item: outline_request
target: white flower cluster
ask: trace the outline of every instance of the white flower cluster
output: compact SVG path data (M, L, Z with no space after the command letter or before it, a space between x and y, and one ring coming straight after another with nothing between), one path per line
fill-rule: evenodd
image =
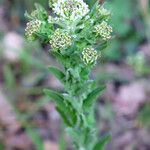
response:
M65 48L71 45L72 43L71 36L66 32L62 31L59 29L57 29L51 37L50 43L52 48L54 49L58 49Z
M106 21L101 22L103 23L97 25L94 27L95 31L97 34L98 35L100 35L101 36L103 40L107 40L111 38L111 34L113 31L111 26L109 25L108 24Z
M34 40L34 38L33 34L38 31L42 23L40 20L33 20L29 22L28 21L27 26L25 30L25 34L29 41L30 40Z
M85 64L91 64L95 63L98 57L97 51L93 48L91 47L87 47L89 48L84 48L82 52L82 59Z
M52 4L52 8L54 12L55 13L59 16L65 20L69 20L72 21L80 19L86 15L89 11L88 5L87 4L82 1L84 0L59 0L57 1Z

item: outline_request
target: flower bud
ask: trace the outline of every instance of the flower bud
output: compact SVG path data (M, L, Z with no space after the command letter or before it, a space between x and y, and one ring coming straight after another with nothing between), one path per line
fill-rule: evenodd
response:
M94 27L95 31L93 32L96 32L97 35L101 36L103 40L107 40L111 38L111 34L113 31L111 26L106 23L108 22L104 21L102 23L97 25Z
M67 32L62 31L59 29L57 29L51 37L51 40L49 41L51 45L52 49L62 49L67 47L71 45L72 42L71 37Z
M98 57L97 51L93 48L91 47L87 47L89 48L84 48L82 52L82 59L85 64L91 64L95 63Z
M34 34L34 33L38 32L39 29L41 25L41 21L37 20L33 20L29 22L28 21L27 26L25 30L25 34L28 40L34 40L35 39Z

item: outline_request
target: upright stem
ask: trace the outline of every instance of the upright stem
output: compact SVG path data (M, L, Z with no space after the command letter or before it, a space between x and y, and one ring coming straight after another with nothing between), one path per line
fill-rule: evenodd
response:
M76 146L78 147L75 149L82 150L91 150L95 139L94 138L94 130L93 132L94 126L94 114L92 108L93 108L92 106L91 110L84 110L82 104L83 106L83 101L90 91L88 91L88 81L90 81L87 73L87 78L82 78L79 71L82 69L78 67L80 66L77 66L77 68L72 67L71 69L69 68L65 70L70 71L70 74L67 83L66 87L67 87L69 83L69 88L67 88L69 95L72 99L71 103L78 108L78 112L77 113L78 119L82 120L82 124L77 124L74 129L73 127L70 136L72 136L72 139ZM78 93L76 93L78 89L75 88L84 89L85 89L79 96ZM76 135L76 138L71 135ZM83 85L82 83L83 81ZM91 88L90 90L92 90ZM68 72L67 73L68 75Z

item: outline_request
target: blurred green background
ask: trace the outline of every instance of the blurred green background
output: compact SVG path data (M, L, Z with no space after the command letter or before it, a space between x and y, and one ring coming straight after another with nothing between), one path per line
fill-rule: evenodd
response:
M48 73L47 67L53 65L61 67L49 52L49 46L43 44L39 41L33 42L27 42L24 37L24 31L27 21L24 15L25 11L31 12L34 8L34 2L39 3L49 10L47 0L0 0L0 150L72 150L69 137L64 133L63 126L64 126L59 117L52 102L44 94L42 90L45 87L51 87L61 91L63 90L62 86L56 78ZM98 63L94 68L92 74L96 79L99 84L104 83L107 85L107 89L103 95L98 99L95 113L97 121L97 127L100 135L107 133L112 134L112 139L107 146L105 150L150 150L150 68L150 0L108 0L103 2L105 7L111 10L112 14L110 22L114 30L114 34L113 38L109 43L108 48L103 51Z

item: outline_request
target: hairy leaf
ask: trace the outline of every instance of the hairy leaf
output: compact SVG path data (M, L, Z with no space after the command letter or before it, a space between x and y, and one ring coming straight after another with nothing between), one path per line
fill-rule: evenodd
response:
M106 145L111 138L111 136L109 135L105 135L107 136L102 137L95 145L93 149L94 150L104 150L105 145Z
M102 51L102 50L106 49L107 45L108 47L108 42L106 41L102 43L101 43L96 46L96 48L98 51Z
M44 93L51 98L52 98L52 99L56 104L58 106L62 106L62 108L64 104L63 100L64 102L63 96L57 92L53 91L54 90L44 89Z
M68 56L61 55L61 54L55 51L52 51L52 53L61 63L66 64L68 61Z
M56 107L57 112L59 113L65 124L66 124L71 127L72 125L72 124L68 118L70 117L68 116L58 107Z
M30 17L32 16L26 11L25 10L24 16L28 19L32 19L34 17Z
M83 102L83 107L88 107L92 106L92 105L94 102L97 96L98 96L104 91L105 87L106 86L102 86L100 87L99 87L95 89L90 93L89 93L87 97Z
M58 79L63 83L64 82L65 74L60 70L54 67L50 67L48 68L51 73Z
M52 100L56 103L56 107L57 107L59 111L64 112L65 115L69 117L67 118L70 119L70 120L73 126L74 125L75 125L77 121L77 116L76 111L72 104L67 99L63 99L65 98L60 94L59 93L48 89L44 89L44 93L50 97L51 99L52 97Z

